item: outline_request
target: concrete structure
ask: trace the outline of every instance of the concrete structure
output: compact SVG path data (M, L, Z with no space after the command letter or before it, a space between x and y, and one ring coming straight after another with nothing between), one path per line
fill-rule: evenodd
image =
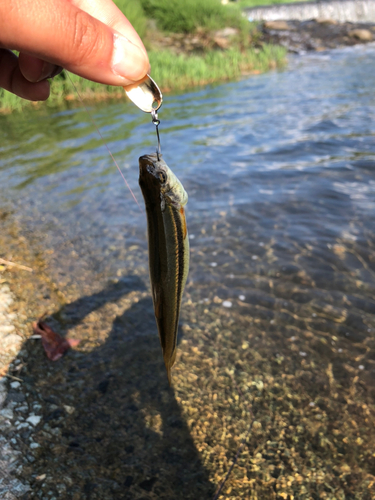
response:
M245 13L250 20L265 20L269 21L276 20L298 20L302 21L312 19L331 19L339 22L368 23L375 22L375 0L323 0L314 2L302 2L286 4L280 4L264 7L245 9Z

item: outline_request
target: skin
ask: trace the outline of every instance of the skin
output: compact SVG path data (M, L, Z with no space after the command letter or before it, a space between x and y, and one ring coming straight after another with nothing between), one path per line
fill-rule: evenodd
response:
M48 99L49 93L49 83L47 79L56 75L64 68L80 76L103 84L125 86L141 80L150 70L149 61L145 47L131 24L111 0L0 0L0 86L9 91L23 98L36 101ZM20 51L19 58L11 50Z
M156 154L143 156L139 159L140 173L139 182L145 202L146 208L148 232L150 277L155 316L165 364L170 385L172 381L171 369L175 361L177 344L177 334L181 300L188 272L189 262L189 245L184 207L187 202L187 195L179 180L167 166L160 156L160 162Z

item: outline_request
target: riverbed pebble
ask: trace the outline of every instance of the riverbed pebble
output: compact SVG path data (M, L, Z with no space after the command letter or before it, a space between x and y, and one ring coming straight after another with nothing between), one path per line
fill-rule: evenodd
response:
M7 396L7 392L5 384L5 379L4 377L4 382L2 381L0 381L0 410L5 402Z
M9 408L4 408L4 409L0 411L0 415L5 418L10 420L14 418L13 411Z
M26 420L32 424L34 426L38 425L41 420L42 416L30 415Z

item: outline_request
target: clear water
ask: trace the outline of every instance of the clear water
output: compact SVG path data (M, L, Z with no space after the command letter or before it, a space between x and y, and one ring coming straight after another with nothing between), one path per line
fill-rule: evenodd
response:
M64 450L79 449L77 454L53 451L52 436L37 434L43 453L26 471L51 477L48 488L33 481L33 489L43 499L68 472L78 499L84 494L93 499L145 498L145 489L160 498L210 498L228 469L218 459L234 456L251 417L226 371L230 367L265 431L252 433L231 477L235 498L249 498L253 487L241 480L242 471L259 488L272 477L277 481L276 489L298 471L307 482L291 486L295 498L323 498L335 491L335 498L371 498L367 477L374 473L372 424L369 415L374 398L375 264L375 82L374 47L369 46L292 59L288 70L167 97L160 114L163 156L190 194L187 213L191 245L191 269L182 307L180 337L186 336L174 372L175 390L169 391L150 301L145 213L138 183L138 156L156 150L155 127L129 103L101 104L89 108L139 201L140 209L126 188L84 110L40 111L0 118L0 213L4 206L18 222L26 242L39 248L47 275L67 298L67 303L52 320L59 331L82 340L80 347L55 364L48 361L35 341L26 342L27 362L22 375L30 386L30 393L42 395L44 419L50 423L49 401L76 407L74 414L58 422L61 432L54 443ZM280 450L295 450L290 454L274 455L270 447L276 441ZM258 473L252 462L253 453L264 458ZM230 420L235 441L223 431ZM261 498L271 498L270 490L259 489ZM348 477L349 463L356 472Z
M160 114L162 147L165 159L189 192L188 221L192 252L189 292L195 301L218 297L223 300L249 302L256 306L255 315L272 310L272 319L279 310L278 325L287 327L296 311L302 322L312 324L316 316L323 315L335 334L367 336L375 329L375 235L375 142L374 138L375 86L374 47L351 49L293 59L287 71L259 76L166 98ZM42 112L1 118L0 173L0 194L3 201L11 204L23 227L38 235L45 249L53 248L54 254L48 258L53 278L63 287L75 286L79 290L101 287L110 279L132 272L147 279L147 248L143 202L138 185L138 157L156 148L156 138L152 124L130 104L115 103L92 106L90 110L138 199L141 209L136 205L83 109L55 112ZM337 316L345 319L337 324Z

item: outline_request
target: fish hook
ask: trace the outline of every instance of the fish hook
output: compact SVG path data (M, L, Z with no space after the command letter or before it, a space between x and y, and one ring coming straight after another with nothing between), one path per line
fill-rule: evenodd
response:
M151 113L152 119L152 123L156 126L156 130L158 142L157 155L158 161L160 161L161 149L160 139L158 127L160 123L160 121L158 118L157 110L152 110Z

